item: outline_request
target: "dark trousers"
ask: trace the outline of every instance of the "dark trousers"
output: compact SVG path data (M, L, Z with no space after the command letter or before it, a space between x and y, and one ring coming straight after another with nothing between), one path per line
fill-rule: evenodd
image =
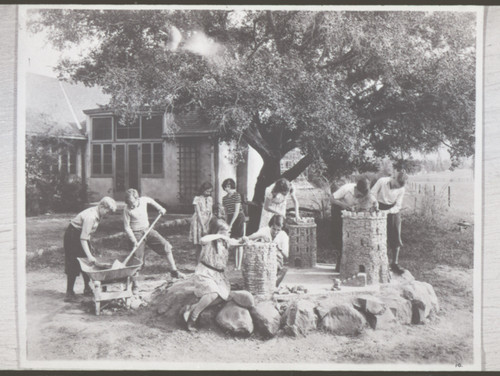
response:
M398 263L398 259L399 249L403 244L401 238L401 215L398 211L398 213L391 213L387 215L387 242L388 252L391 252L392 259L392 263ZM390 205L379 203L379 210L388 210L395 205Z
M73 292L74 285L76 278L82 271L77 258L80 257L86 258L87 256L81 244L80 236L81 234L81 230L76 228L70 224L65 231L63 243L65 252L65 272L67 275L67 292ZM82 273L84 281L85 287L87 290L89 287L90 278L84 273ZM90 242L89 247L90 249Z
M243 212L240 212L233 224L231 228L231 238L241 238L244 234L244 230L245 216ZM231 215L227 217L231 218Z

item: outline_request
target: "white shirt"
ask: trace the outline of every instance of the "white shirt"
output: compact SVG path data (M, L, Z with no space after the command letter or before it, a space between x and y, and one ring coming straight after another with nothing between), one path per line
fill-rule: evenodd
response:
M81 212L74 218L70 221L71 225L77 229L81 229L80 240L89 240L91 234L95 232L100 222L99 207L95 206L84 210Z
M336 200L342 201L347 205L351 207L355 205L357 201L355 197L355 193L356 183L347 183L342 186L336 191L333 194L333 198Z
M277 247L283 254L287 259L289 254L289 238L287 234L282 230L278 232L274 239L272 239L271 230L270 226L266 226L259 229L259 230L250 236L253 238L260 238L267 242L271 242L275 243Z
M125 230L129 235L133 235L132 232L146 230L149 226L149 220L147 210L147 205L150 204L154 206L159 211L163 209L158 203L149 197L143 196L138 199L139 201L138 205L132 209L125 207L123 213L123 218Z
M388 205L396 204L390 209L386 211L389 213L398 213L402 207L404 194L405 194L405 187L393 189L390 188L391 177L382 177L374 185L371 190L372 194L374 195L378 202Z

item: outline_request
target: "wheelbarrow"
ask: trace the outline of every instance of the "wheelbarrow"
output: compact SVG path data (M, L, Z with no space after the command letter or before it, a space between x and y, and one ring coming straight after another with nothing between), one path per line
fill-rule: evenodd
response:
M90 287L93 293L93 298L95 305L95 311L96 315L100 315L101 302L116 299L124 299L126 304L128 305L133 294L132 289L132 276L139 270L142 265L140 261L135 258L132 259L132 265L117 269L104 269L90 263L87 258L78 258L82 271L88 275L90 279Z
M133 294L132 289L132 276L142 267L142 262L135 257L131 258L157 222L162 217L161 212L136 244L128 256L122 263L117 260L112 264L107 264L98 262L91 264L87 258L78 258L82 271L88 275L91 280L90 286L93 292L94 298L96 315L100 315L100 303L103 301L123 298L128 305ZM132 265L128 265L130 260L133 260Z

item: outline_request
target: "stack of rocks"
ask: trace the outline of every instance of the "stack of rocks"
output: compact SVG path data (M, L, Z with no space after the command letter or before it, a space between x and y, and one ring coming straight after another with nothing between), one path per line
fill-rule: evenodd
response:
M387 254L387 213L383 211L373 212L357 212L342 211L343 231L343 249L340 268L340 278L345 279L356 277L360 273L366 273L366 284L388 283L390 279Z
M266 298L271 297L274 292L276 286L277 272L277 258L276 254L277 250L275 243L251 242L244 246L244 257L242 263L242 271L245 289L254 295Z
M287 224L289 231L289 264L294 267L303 268L312 268L316 265L317 255L316 225L313 217L304 219L298 223L291 224Z

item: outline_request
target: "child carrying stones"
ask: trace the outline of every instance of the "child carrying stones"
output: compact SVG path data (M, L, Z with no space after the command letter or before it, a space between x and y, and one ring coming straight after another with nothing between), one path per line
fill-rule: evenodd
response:
M199 195L194 197L193 203L194 207L194 213L191 222L189 237L189 240L195 244L196 250L196 261L198 263L202 247L200 241L201 238L208 233L208 228L210 220L212 216L212 211L213 201L211 195L212 195L213 187L209 182L205 182L200 186Z
M208 235L201 238L202 251L200 255L200 260L195 270L193 281L195 287L194 294L200 298L198 302L185 308L183 314L183 318L189 331L196 330L195 323L202 311L215 302L220 299L227 300L230 292L230 284L225 273L225 269L227 265L230 245L236 245L240 242L238 240L229 238L229 226L224 220L215 217L210 220Z
M166 210L154 200L145 196L140 197L136 189L128 189L125 194L125 202L127 206L124 208L123 215L124 228L129 238L132 247L134 248L150 226L148 217L147 208L148 204L154 206L162 215L166 213ZM144 265L145 252L144 252L146 244L154 251L161 256L165 256L170 266L170 273L173 278L184 278L184 275L178 271L173 257L171 244L162 236L156 231L152 229L147 236L145 240L141 243L136 251L135 255Z
M81 268L77 259L78 257L87 258L91 263L95 263L96 259L91 252L90 239L90 235L95 232L100 222L107 214L116 210L116 203L111 197L103 197L97 206L86 209L79 213L76 217L72 219L64 234L65 266L65 272L67 275L67 285L65 301L70 302L76 301L76 297L74 291L74 285L77 277L81 272ZM92 291L89 285L90 279L85 273L82 273L84 284L84 295L91 295Z

